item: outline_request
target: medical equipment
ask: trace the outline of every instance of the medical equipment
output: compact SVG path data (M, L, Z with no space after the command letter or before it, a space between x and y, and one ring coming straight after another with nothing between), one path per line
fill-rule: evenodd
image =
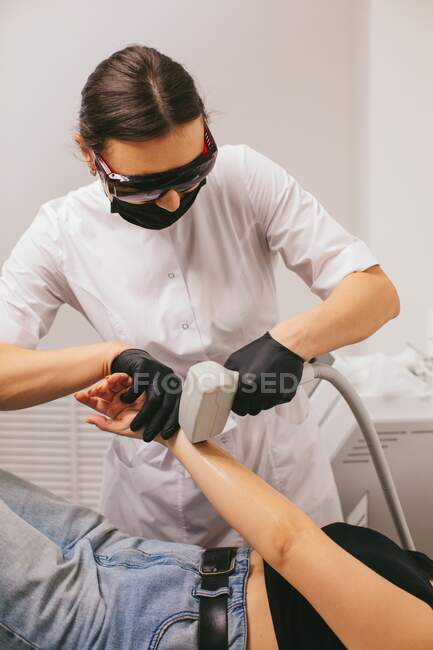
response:
M370 397L360 394L372 419L391 470L416 548L433 557L433 541L431 519L433 508L433 481L432 476L433 440L433 397L406 396L393 399L378 396ZM345 521L356 525L363 524L377 530L398 543L399 539L385 500L365 439L346 402L330 383L321 381L311 400L311 407L319 424L321 438L330 459L340 498ZM343 372L337 360L336 367Z
M206 361L194 365L190 368L186 377L180 402L179 421L182 429L192 443L201 442L221 433L229 415L238 383L238 373L227 369L214 361ZM318 379L323 379L331 383L344 398L351 410L364 436L389 509L403 547L413 551L415 548L391 473L376 430L368 411L359 396L350 383L338 370L322 363L305 363L300 385Z

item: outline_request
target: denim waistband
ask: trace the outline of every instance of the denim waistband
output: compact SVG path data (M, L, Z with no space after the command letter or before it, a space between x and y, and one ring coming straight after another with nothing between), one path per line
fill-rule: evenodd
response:
M119 549L109 557L98 557L100 584L106 604L109 624L105 629L100 642L104 650L122 647L137 648L145 647L151 650L161 650L165 648L198 648L198 628L200 599L216 595L201 589L201 578L199 571L203 549L186 545L153 542L149 544L143 543L141 549ZM249 566L250 548L239 548L236 553L234 572L229 577L229 584L226 590L228 601L229 650L245 650L247 636L246 589ZM143 555L144 548L153 552Z

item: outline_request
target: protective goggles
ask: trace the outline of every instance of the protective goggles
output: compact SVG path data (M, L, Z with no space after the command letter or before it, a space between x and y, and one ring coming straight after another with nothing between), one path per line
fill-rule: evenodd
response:
M218 150L212 135L205 122L204 135L204 147L202 153L189 163L171 170L152 174L127 176L112 172L101 156L91 150L92 157L102 182L105 191L110 199L115 196L122 201L133 203L139 203L157 200L170 189L180 193L190 190L199 183L209 174L215 164Z

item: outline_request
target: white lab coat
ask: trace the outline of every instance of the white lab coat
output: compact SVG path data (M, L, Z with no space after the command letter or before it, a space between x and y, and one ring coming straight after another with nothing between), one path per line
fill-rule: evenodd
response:
M148 351L183 377L190 365L209 358L223 364L230 353L268 331L278 320L274 268L279 253L289 269L297 273L316 295L324 299L346 275L378 263L364 242L348 233L282 167L245 145L222 145L215 166L191 209L177 222L161 232L140 228L111 213L99 179L44 204L4 265L0 282L0 340L33 348L48 331L60 305L67 302L85 316L104 340L119 340ZM101 509L124 532L154 538L207 545L241 543L239 538L216 513L180 464L160 444L114 437L105 461ZM218 442L307 512L321 526L342 516L329 460L320 441L317 423L301 386L292 402L253 416L231 416Z

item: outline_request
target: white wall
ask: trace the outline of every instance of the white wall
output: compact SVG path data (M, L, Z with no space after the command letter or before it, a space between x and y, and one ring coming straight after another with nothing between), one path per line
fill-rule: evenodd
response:
M0 71L3 87L1 108L2 138L1 166L9 182L2 184L2 220L0 246L0 262L5 259L15 241L30 223L41 203L93 179L76 156L72 135L82 87L99 60L133 42L152 45L186 65L197 80L210 108L219 111L212 123L217 142L247 143L280 162L324 203L328 210L354 233L364 235L366 196L363 169L366 153L366 121L368 22L368 1L328 0L325 4L316 0L224 0L204 2L165 0L125 0L122 5L104 0L65 2L16 0L0 5ZM68 308L63 309L43 345L52 347L96 340L87 323ZM318 301L297 278L283 271L279 272L281 314L293 314ZM31 170L31 181L24 184L19 170Z
M370 200L369 241L382 264L398 288L401 301L401 315L368 340L368 351L398 352L407 340L425 351L425 314L428 307L433 306L433 293L431 289L433 232L433 4L430 0L375 0L371 5L370 28L370 73L371 81L370 104L371 125L370 138L370 175L371 195Z

